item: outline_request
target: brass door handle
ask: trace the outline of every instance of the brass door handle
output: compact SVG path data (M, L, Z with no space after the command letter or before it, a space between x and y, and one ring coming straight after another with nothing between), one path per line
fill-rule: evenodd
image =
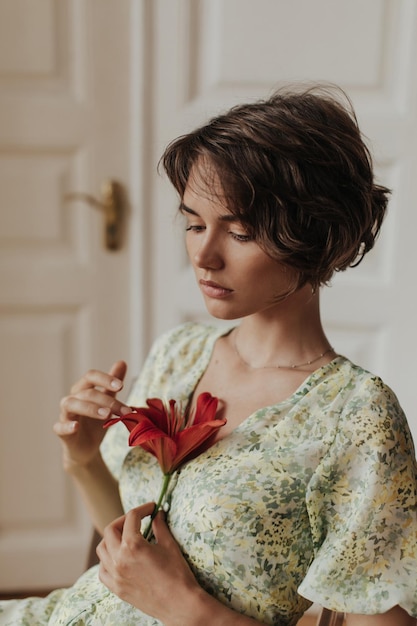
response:
M106 180L101 187L101 199L99 200L90 194L77 192L66 194L65 200L82 200L88 203L89 205L102 211L105 218L105 230L104 232L106 249L114 251L120 249L122 245L124 220L125 214L125 200L122 186L116 180Z

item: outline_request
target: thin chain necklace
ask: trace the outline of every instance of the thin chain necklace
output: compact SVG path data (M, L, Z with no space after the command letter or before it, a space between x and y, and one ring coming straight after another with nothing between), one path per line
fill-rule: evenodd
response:
M313 364L318 361L327 354L333 351L333 347L330 347L316 357L303 363L287 365L275 365L254 366L249 363L243 358L238 349L236 341L236 332L232 334L232 341L234 350L236 354L242 363L251 369L255 370L266 369L295 369Z

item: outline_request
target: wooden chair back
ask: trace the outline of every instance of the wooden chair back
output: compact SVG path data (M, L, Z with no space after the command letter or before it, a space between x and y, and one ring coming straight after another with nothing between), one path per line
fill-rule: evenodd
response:
M325 608L323 608L320 613L317 621L316 626L343 626L345 617L344 613L336 612L330 610Z

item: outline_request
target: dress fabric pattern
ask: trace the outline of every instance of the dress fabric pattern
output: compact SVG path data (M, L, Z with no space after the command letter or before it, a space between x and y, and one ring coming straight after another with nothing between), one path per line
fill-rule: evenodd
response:
M223 603L267 625L293 626L313 601L334 610L356 613L383 613L398 604L417 618L417 471L412 440L405 417L393 392L378 378L341 356L311 374L285 402L262 408L246 418L232 433L178 471L167 522L201 585ZM0 603L0 625L21 624L88 626L155 626L161 623L117 598L98 581L97 568L90 569L69 590L59 590L47 598ZM210 359L215 341L225 330L189 322L164 335L155 343L128 402L141 407L149 397L173 398L187 404ZM104 459L119 481L124 510L157 499L163 476L155 458L140 448L128 448L126 428L121 423L110 428L101 447Z

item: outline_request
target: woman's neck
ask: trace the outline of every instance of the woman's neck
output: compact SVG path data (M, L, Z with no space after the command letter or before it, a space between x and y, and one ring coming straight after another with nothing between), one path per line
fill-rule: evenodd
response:
M318 293L311 294L311 289L302 289L285 301L243 319L238 327L232 334L231 339L235 349L242 360L254 368L282 365L288 366L310 362L325 352L330 355L330 344L324 332L321 321Z

